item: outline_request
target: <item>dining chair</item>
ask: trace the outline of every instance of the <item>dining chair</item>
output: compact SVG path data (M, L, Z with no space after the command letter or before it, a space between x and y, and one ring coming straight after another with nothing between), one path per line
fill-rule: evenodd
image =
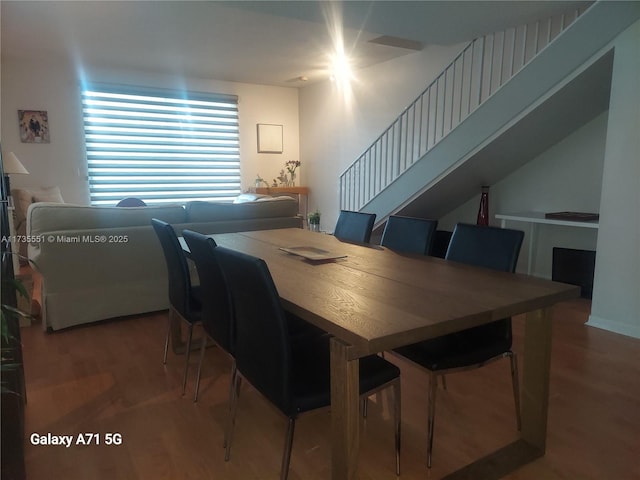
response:
M392 215L387 220L380 244L390 249L401 252L428 255L431 251L434 235L437 225L437 220Z
M511 350L512 340L512 329L511 318L505 318L491 323L395 349L394 352L408 359L427 370L429 374L428 407L428 431L427 466L431 468L432 458L437 382L438 376L481 367L500 358L510 358L512 385L518 431L521 427L518 374L516 353ZM507 272L514 272L524 236L522 231L494 227L463 224L457 224L454 229L446 255L446 260Z
M166 364L169 341L173 320L177 317L186 323L188 327L188 334L185 355L185 363L182 388L182 395L185 393L194 325L201 323L201 295L199 286L192 286L186 257L172 226L166 222L153 218L151 223L161 244L165 259L168 273L169 317L169 325L164 347L163 364Z
M369 243L374 223L376 218L376 214L369 214L360 212L341 210L339 217L334 230L334 236L340 240L349 242L360 243Z
M118 202L116 206L119 207L142 207L147 205L144 201L139 198L135 197L126 197Z
M231 357L232 361L231 378L235 377L235 359L233 355L233 324L230 300L224 277L215 254L216 243L214 239L196 232L188 230L183 230L182 235L190 250L190 257L195 264L200 282L201 304L201 318L203 330L206 334L202 340L195 385L194 402L197 402L203 361L207 344L207 338L213 341L217 346Z
M436 257L445 258L451 238L453 232L445 230L436 230L434 233L432 247L430 255Z
M237 364L237 374L234 380L231 420L228 424L226 460L230 459L230 452L241 383L243 377L289 419L281 465L281 479L287 479L289 470L295 423L299 415L317 409L330 406L330 335L294 336L290 331L290 326L268 267L262 259L218 246L215 251L225 276L231 295L236 325L235 355ZM400 371L396 366L377 356L370 356L359 360L360 396L369 395L387 387L392 387L394 392L395 447L396 451L396 470L399 474L400 424Z

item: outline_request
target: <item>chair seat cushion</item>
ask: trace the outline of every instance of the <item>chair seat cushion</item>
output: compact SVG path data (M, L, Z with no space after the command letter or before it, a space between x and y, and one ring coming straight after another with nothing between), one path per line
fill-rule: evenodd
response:
M505 319L486 325L477 327L409 345L395 349L395 352L429 370L436 371L465 367L472 365L479 364L504 353L510 351L512 340L510 327L505 327L504 322L511 322L511 319Z
M310 339L306 338L298 342L293 342L292 346L293 384L294 392L291 412L285 412L286 414L293 415L330 405L330 361L329 334ZM400 369L377 355L360 358L360 391L361 395L399 377Z

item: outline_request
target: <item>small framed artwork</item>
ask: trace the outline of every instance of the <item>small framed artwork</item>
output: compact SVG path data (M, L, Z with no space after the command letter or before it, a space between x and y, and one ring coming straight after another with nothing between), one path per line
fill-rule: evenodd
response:
M258 153L283 153L283 126L274 124L257 124L257 149Z
M48 115L47 111L29 110L18 110L20 137L22 143L50 143L50 137Z

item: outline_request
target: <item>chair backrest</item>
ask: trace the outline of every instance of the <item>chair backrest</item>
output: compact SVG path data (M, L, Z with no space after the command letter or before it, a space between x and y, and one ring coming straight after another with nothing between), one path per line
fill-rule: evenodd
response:
M525 233L519 230L505 229L494 227L459 223L455 226L445 258L457 262L508 272L514 272Z
M229 294L224 277L215 252L217 246L213 238L185 229L182 234L190 250L190 257L195 263L200 283L202 310L202 325L209 336L222 348L229 353L233 353L233 340L234 336Z
M508 272L514 272L525 232L517 230L505 229L495 227L466 224L457 224L454 229L445 258L452 261ZM488 324L475 327L455 334L459 342L471 348L480 349L487 345L498 345L505 351L510 350L512 343L512 325L511 318L505 318Z
M374 223L376 218L376 214L370 214L358 212L342 210L340 214L334 230L334 236L339 239L344 241L360 243L369 243Z
M119 201L116 206L119 207L137 207L146 206L146 203L142 200L138 198L134 197L128 197Z
M387 220L381 241L381 245L394 250L407 253L412 253L428 255L431 251L434 235L438 221L434 220L418 218L392 215Z
M436 230L434 233L432 246L431 253L432 256L441 258L445 258L446 254L450 241L453 232L445 230Z
M230 293L235 321L235 339L234 352L237 368L248 381L275 405L284 412L289 413L292 395L291 386L291 350L286 317L276 288L266 263L262 259L218 246L215 252L225 277Z
M166 222L153 218L151 222L162 247L167 267L168 279L169 300L171 304L181 315L185 316L192 310L191 299L191 284L188 266L183 250L172 226Z

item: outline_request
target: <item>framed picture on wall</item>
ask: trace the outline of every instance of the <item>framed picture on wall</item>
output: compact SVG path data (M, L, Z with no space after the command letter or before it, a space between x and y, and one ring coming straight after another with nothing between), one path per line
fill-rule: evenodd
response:
M257 124L257 149L258 153L283 153L283 126L274 124Z
M48 115L47 111L33 110L18 110L20 137L22 143L50 143L50 137Z

